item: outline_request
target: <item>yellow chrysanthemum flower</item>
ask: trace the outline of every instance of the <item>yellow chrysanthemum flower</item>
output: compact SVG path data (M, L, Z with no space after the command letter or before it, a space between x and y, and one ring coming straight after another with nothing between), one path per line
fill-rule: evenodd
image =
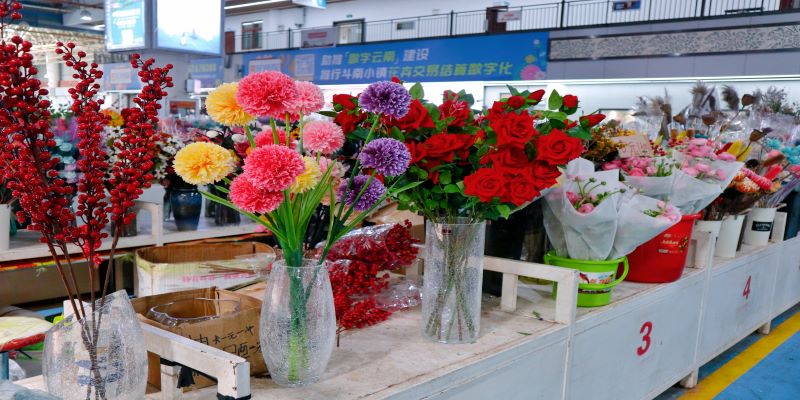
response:
M175 156L173 165L176 172L185 182L196 185L207 185L221 180L231 173L235 167L234 161L229 151L222 147L216 144L207 142L197 142L188 145L179 151Z
M124 120L121 114L114 110L110 109L106 109L101 111L110 118L108 125L115 128L120 127L124 124Z
M290 189L292 193L304 193L313 188L320 180L322 175L320 170L319 163L312 157L305 156L303 158L305 166L305 171L298 176L296 178Z
M227 126L245 126L255 118L241 108L235 98L238 87L238 83L225 83L216 88L214 91L210 92L206 100L206 107L208 114L214 121Z

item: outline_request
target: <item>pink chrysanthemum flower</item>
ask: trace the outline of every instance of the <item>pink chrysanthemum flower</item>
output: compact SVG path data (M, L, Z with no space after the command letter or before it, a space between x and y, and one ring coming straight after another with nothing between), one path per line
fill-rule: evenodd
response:
M296 115L302 113L304 116L321 110L324 105L324 97L319 87L311 82L301 81L295 81L295 87L297 94L294 100L289 108L289 112Z
M283 193L278 191L273 192L261 189L254 185L250 179L245 175L240 175L231 182L229 195L232 202L243 211L254 213L267 213L273 211L278 208L284 199Z
M341 127L334 123L329 121L310 121L303 126L303 144L304 148L312 152L326 155L330 155L340 149L344 145L345 138Z
M286 146L274 145L265 145L255 149L246 157L243 168L244 173L253 184L263 190L272 192L285 190L292 184L296 177L305 170L305 165L301 156L297 153Z
M279 119L283 119L286 113L295 101L297 93L294 81L288 75L275 71L266 71L248 75L239 82L236 98L237 103L247 112L252 115L271 117Z
M266 127L254 137L255 146L258 147L275 144L272 129L271 127ZM286 131L282 128L277 128L276 130L279 140L281 146L286 146Z

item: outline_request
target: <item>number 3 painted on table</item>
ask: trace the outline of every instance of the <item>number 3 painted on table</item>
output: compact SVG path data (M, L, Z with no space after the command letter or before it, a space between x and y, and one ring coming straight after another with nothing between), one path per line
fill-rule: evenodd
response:
M653 330L653 326L652 322L648 321L641 326L640 330L640 334L642 334L643 345L638 347L636 350L638 356L642 356L649 350L651 343L651 338L650 336Z

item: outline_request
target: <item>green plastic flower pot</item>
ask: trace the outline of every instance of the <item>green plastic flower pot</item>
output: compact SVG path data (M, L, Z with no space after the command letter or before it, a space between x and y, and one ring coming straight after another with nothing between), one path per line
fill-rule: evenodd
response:
M577 302L578 307L595 307L604 306L610 303L612 296L612 289L626 277L629 269L627 257L601 261L585 260L574 259L557 256L553 250L544 255L544 264L579 270L580 275ZM621 277L615 278L620 263L624 265ZM554 297L557 289L554 282Z

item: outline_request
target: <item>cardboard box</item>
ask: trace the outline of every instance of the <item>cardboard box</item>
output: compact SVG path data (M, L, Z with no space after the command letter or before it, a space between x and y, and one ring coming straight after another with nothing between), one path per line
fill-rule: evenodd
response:
M249 361L252 375L260 374L267 371L261 350L259 338L259 322L261 306L260 300L244 295L212 287L144 297L133 299L131 302L135 311L143 322L242 357ZM147 317L148 311L155 306L180 300L194 298L223 299L234 299L240 301L241 306L239 314L219 317L215 319L171 327L163 325ZM160 388L160 358L156 355L148 352L148 383ZM197 387L211 386L215 383L196 374L194 378Z
M260 261L246 258L246 256L258 253L275 253L271 247L263 243L247 242L243 243L173 245L158 247L148 247L137 250L135 255L137 275L135 290L136 296L148 296L196 288L220 287L227 288L255 279L253 263Z

